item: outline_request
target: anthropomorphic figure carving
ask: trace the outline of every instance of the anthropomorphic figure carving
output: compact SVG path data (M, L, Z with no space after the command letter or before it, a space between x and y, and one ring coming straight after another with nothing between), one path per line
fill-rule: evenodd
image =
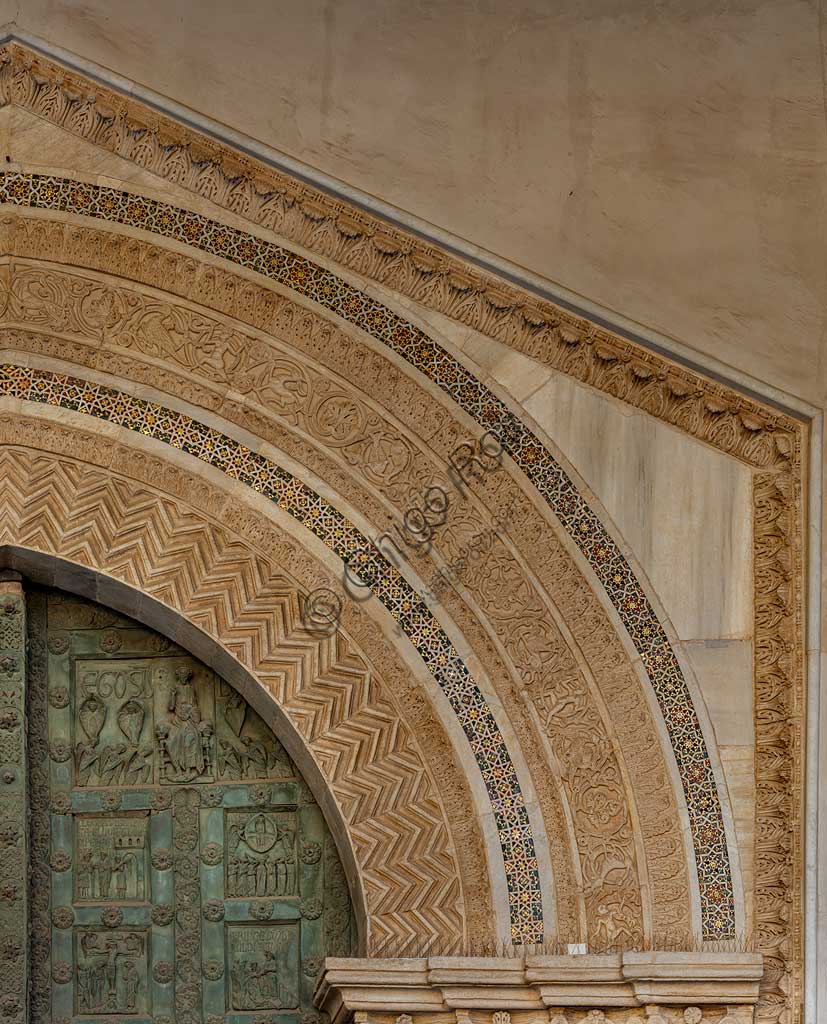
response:
M191 781L211 771L212 726L207 722L202 720L192 668L187 666L176 669L175 683L171 689L167 703L168 719L157 726L156 733L168 781Z
M123 998L123 1008L128 1011L133 1011L136 1005L139 976L134 961L130 959L126 959L123 965L122 974Z

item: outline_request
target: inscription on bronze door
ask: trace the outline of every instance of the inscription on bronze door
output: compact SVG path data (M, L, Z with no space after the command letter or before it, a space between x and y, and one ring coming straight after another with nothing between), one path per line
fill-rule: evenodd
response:
M28 766L18 761L28 780L31 888L29 892L30 954L14 961L28 977L29 1019L40 1022L105 1021L254 1024L318 1024L311 999L322 957L350 953L354 928L345 878L331 837L316 803L274 734L235 690L170 641L101 607L54 592L32 591L24 601L28 632ZM14 958L12 934L26 915L22 902L14 915L2 911L7 967ZM6 805L14 810L14 783L8 783ZM23 1006L10 1013L5 1016L23 1021Z

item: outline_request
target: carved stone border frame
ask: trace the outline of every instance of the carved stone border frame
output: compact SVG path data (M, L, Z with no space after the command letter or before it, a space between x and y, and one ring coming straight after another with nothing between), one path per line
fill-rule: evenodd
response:
M780 977L768 985L762 1017L777 1019L785 1003L797 1018L801 1011L801 900L804 695L803 539L807 426L729 388L650 352L595 324L473 268L444 250L214 142L143 105L12 43L6 49L0 83L0 103L15 103L65 129L317 251L608 394L614 396L743 461L756 470L754 495L756 644L757 922L756 945L793 973L791 989L783 992Z
M98 434L58 418L4 412L0 419L0 459L12 448L44 463L34 475L11 474L6 487L7 512L0 530L1 560L35 578L111 606L171 636L231 682L278 733L314 790L336 833L355 884L354 903L370 921L372 939L380 945L388 936L401 944L424 930L431 941L461 942L469 934L492 936L484 852L463 773L417 686L373 622L349 608L340 635L316 636L300 622L298 594L305 588L334 583L329 566L295 538L252 499L147 451L140 439L113 433L104 447ZM404 701L412 725L403 723L394 700ZM345 702L339 698L345 681L352 691ZM395 890L394 870L408 881ZM438 792L435 780L441 765L444 786ZM272 641L283 629L287 646ZM472 902L464 890L467 882L477 898ZM274 607L279 625L270 625Z
M50 284L41 281L42 288L33 292L27 289L23 306L33 316L33 322L46 326L42 321L44 309L38 304L44 296L49 295L49 309L53 311L54 321L63 325L63 333L60 338L53 339L22 330L13 332L10 353L20 348L21 352L27 352L32 345L32 351L44 353L49 352L63 362L63 356L71 357L71 362L77 362L82 366L97 365L101 370L105 365L96 361L93 365L88 362L89 356L83 354L82 346L78 344L78 339L83 337L83 331L78 335L80 321L76 320L58 300L59 287L55 278L61 276L52 269L49 273ZM670 868L670 858L659 841L669 831L668 823L671 819L668 810L668 804L662 802L665 792L671 793L671 788L663 785L663 780L648 757L646 767L632 756L629 765L635 764L636 780L634 796L641 797L638 807L645 836L652 838L655 843L653 877L668 882L670 890L676 899L678 893L685 894L687 882L678 880L674 873L674 867ZM628 721L624 719L617 723L625 729L623 744L623 757L631 756L633 749L652 751L658 744L652 745L650 733L649 742L640 740L647 734L639 709L635 710L628 703L628 690L624 702L624 709L630 716ZM122 356L117 362L109 365L109 369L125 380L141 380L145 385L154 378L147 376L147 368L132 361L123 362ZM586 629L595 630L604 637L602 643L598 643L610 663L612 659L610 652L614 634L601 631L599 621L595 621L594 616L589 616L581 600L579 604L579 610L574 614L579 620L585 616L591 625ZM188 394L187 380L169 376L165 369L161 391L183 397ZM52 232L48 234L48 238L42 238L41 243L53 260L60 259L58 238L65 237L62 231L63 225L55 223L52 227L58 229L56 234ZM248 422L251 415L261 431L261 423L250 410L240 411L233 402L233 408L225 410L231 421L240 424ZM80 250L77 244L80 236L90 234L89 229L82 229L76 225L68 228L72 240L72 259L81 260ZM596 912L596 904L602 901L613 902L610 896L599 895L593 898L589 915L589 927L597 928L600 922L600 914ZM133 241L128 244L133 259L129 264L129 272L137 279L142 276L134 260L135 253L149 247L145 244ZM81 303L84 292L80 287L82 283L92 284L84 278L72 278L73 283L70 289L73 303ZM555 863L554 887L557 894L558 915L568 902L564 896L561 901L558 887L562 887L562 880L556 875L559 864ZM164 265L163 283L172 288L175 275L171 273L171 264L165 258ZM119 333L114 321L107 318L108 332L107 346L114 343ZM552 674L560 681L568 675L565 662L556 661ZM16 280L19 267L16 263L7 268L9 277L5 282L14 292L13 284ZM193 292L198 292L198 275L188 272L187 276L188 288ZM358 509L368 515L377 513L368 502L366 508L352 495L350 501L356 500ZM565 589L562 579L568 577L559 562L556 564L558 584ZM106 236L98 230L90 233L95 241L93 248L97 251L98 243ZM10 296L4 314L4 320L10 317L14 320L12 300ZM203 389L209 387L209 380L201 380L201 385L192 397L196 402L199 394L203 394ZM204 330L207 316L206 310L202 308L199 314L199 326ZM104 246L108 254L106 262L119 263L112 250ZM658 900L653 907L653 911L658 914L663 914L665 909ZM134 341L138 335L138 328L134 325L129 337ZM33 225L38 224L27 216L20 224ZM468 628L470 624L469 620L463 619L463 629L469 638ZM591 594L591 588L579 589L582 600L586 593ZM10 240L10 251L17 251L17 244ZM325 477L324 467L316 466L316 471ZM671 913L667 916L672 925L678 924ZM127 303L132 316L136 309L131 303ZM17 309L16 317L19 322L22 315L21 309ZM129 294L136 300L138 295L131 290ZM548 699L548 706L553 707L556 702ZM253 338L247 338L252 347L255 343ZM357 395L351 392L351 398L357 401ZM509 709L509 716L513 715L513 704ZM434 479L426 474L420 479ZM339 343L344 345L344 339L339 336ZM669 941L674 943L676 939L670 936ZM75 330L68 330L70 322ZM62 275L66 274L65 266L61 271ZM225 287L228 274L224 274ZM562 918L558 917L558 926L561 924ZM298 338L294 338L294 343L299 344ZM363 494L360 502L366 502ZM507 505L510 499L503 497ZM676 835L678 831L674 830L670 834ZM338 348L335 342L331 348ZM606 662L600 662L608 669ZM634 733L637 743L632 739ZM265 430L263 436L269 436ZM330 370L330 363L325 364ZM511 718L511 725L516 724ZM558 927L558 938L561 933ZM122 240L122 244L126 244L126 240ZM276 445L281 447L282 441ZM524 510L520 518L526 514ZM101 281L96 287L101 287ZM237 324L236 329L242 329ZM233 379L232 373L228 379ZM524 736L520 742L525 742ZM674 903L669 905L674 909ZM548 813L547 806L544 813ZM212 407L211 402L206 403Z
M589 564L636 649L657 699L678 767L690 824L700 895L702 932L705 939L735 939L735 901L724 817L706 741L687 681L664 625L621 548L554 455L506 403L422 331L382 303L325 268L272 241L152 197L51 174L8 172L0 174L0 198L13 206L68 213L140 229L193 247L245 268L319 303L395 352L465 412L480 430L492 434L528 480ZM543 934L541 896L533 839L525 817L523 796L514 779L509 796L494 802L498 832L506 857L513 939L534 942ZM360 575L376 590L373 580L388 575L379 549L358 554ZM455 710L464 715L464 700Z

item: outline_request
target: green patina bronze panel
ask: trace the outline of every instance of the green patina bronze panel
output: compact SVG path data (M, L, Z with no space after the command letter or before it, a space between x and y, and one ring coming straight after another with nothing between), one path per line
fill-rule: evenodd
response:
M235 690L172 642L104 608L54 592L33 591L29 596L28 674L31 931L29 958L31 1019L38 1022L101 1021L177 1024L317 1024L311 997L323 956L350 953L355 932L346 880L334 844L319 809L275 735Z
M3 958L2 987L0 994L0 1016L11 1024L21 1024L27 1018L29 957L26 942L28 930L27 839L27 760L25 726L26 699L25 646L25 610L21 584L16 580L4 579L0 581L0 820L0 950Z

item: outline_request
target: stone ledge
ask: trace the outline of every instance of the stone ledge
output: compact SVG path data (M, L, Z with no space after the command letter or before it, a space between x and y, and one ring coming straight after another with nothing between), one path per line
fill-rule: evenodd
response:
M630 953L515 957L327 958L316 989L315 1003L335 1024L339 1024L352 1014L385 1015L439 1014L453 1011L498 1012L547 1011L558 1008L644 1008L648 1016L657 1007L738 1006L750 1013L757 1000L759 983L763 973L763 956L757 953L667 952L634 952Z

